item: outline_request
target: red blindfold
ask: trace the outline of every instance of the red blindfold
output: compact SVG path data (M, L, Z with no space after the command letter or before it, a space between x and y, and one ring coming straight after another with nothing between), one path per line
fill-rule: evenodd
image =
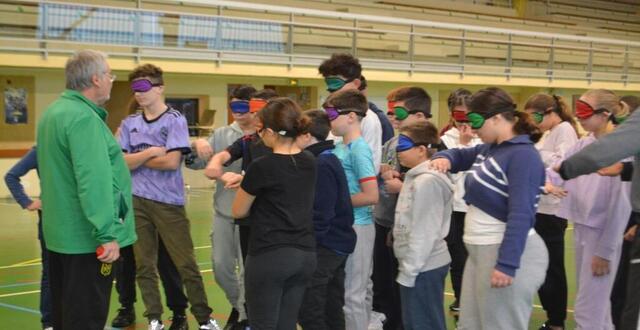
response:
M452 111L452 117L456 122L460 122L464 123L469 122L466 111L459 111L455 110L457 111Z
M395 102L393 101L388 101L387 106L387 114L394 114L394 110Z
M249 108L251 113L256 113L263 109L266 106L267 102L267 101L262 99L252 98L249 102Z
M599 113L608 112L608 110L603 108L598 109L594 109L591 105L581 100L577 100L575 105L576 107L576 117L580 119L587 119L594 115L595 114Z

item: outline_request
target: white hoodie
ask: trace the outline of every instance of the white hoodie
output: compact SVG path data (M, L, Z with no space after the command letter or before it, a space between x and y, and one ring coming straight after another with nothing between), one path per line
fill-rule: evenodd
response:
M539 151L544 164L548 168L557 165L563 158L566 152L578 142L578 137L575 130L569 122L563 121L544 134L542 138L535 146ZM551 215L555 215L560 208L561 199L551 195L542 195L539 204L538 213Z
M454 186L446 175L429 169L429 161L425 161L407 172L405 176L405 180L397 202L393 232L394 243L393 248L399 263L399 273L396 281L406 287L414 287L416 277L420 273L438 268L449 264L451 260L445 239L449 231L452 208Z
M453 210L457 212L462 212L466 213L468 209L468 206L464 200L465 190L464 184L467 172L459 172L451 175L451 178L455 186L454 195L455 193L454 200ZM482 143L481 139L477 137L472 138L469 144L465 145L460 143L460 132L455 126L445 132L441 139L444 144L448 149L473 147Z

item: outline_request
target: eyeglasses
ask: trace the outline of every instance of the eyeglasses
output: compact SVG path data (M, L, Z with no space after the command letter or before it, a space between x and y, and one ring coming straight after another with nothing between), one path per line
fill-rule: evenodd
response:
M425 113L419 110L410 110L402 106L396 106L392 109L394 109L394 113L397 120L403 120L407 118L408 118L408 116L412 114L423 113L423 115L427 118L431 118L432 116L431 114Z
M396 147L396 152L403 152L411 149L415 147L420 145L424 146L429 149L433 147L432 146L431 144L418 143L414 142L411 138L403 134L400 134L398 139L398 143Z
M325 78L325 83L327 87L327 91L331 92L332 93L339 90L345 86L346 84L351 82L356 79L350 79L346 80L341 78L338 76L329 76Z
M138 93L143 93L147 92L153 88L154 87L163 85L160 83L154 83L152 82L148 79L138 79L133 81L132 81L130 86L133 92L135 93L140 92Z
M335 107L325 107L323 108L325 111L330 121L333 121L339 117L337 116L344 115L350 113L355 113L359 116L364 117L364 114L356 110L352 109L346 109L342 110Z
M108 76L111 83L112 81L112 83L116 80L117 76L114 74L110 72L105 72L104 74Z
M593 116L594 114L601 113L609 112L609 110L602 108L595 109L589 104L588 103L581 100L577 100L575 104L576 108L576 117L579 119L584 120L589 118Z

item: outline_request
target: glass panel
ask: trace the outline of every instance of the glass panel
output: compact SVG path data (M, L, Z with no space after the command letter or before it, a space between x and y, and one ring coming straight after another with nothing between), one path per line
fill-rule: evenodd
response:
M177 45L178 47L201 48L216 50L241 51L246 52L271 53L282 53L285 51L286 37L283 33L282 25L273 23L228 18L204 17L181 15L180 22Z
M335 53L351 53L352 49L352 44L353 32L339 29L322 28L318 27L295 26L293 30L294 31L293 40L293 54L300 54L326 56Z

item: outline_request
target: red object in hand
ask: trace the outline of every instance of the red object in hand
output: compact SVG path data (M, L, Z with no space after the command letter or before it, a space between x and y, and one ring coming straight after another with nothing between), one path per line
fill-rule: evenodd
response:
M104 252L104 247L102 246L98 246L96 250L96 254L99 258Z

